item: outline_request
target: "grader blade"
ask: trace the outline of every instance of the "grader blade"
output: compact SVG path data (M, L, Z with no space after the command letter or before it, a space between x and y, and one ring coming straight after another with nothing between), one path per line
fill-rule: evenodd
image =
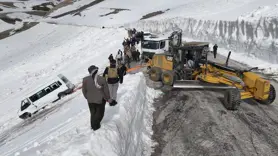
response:
M173 88L188 89L234 89L237 87L231 86L230 86L222 84L212 84L198 81L194 80L178 80L180 81L175 81L173 85Z

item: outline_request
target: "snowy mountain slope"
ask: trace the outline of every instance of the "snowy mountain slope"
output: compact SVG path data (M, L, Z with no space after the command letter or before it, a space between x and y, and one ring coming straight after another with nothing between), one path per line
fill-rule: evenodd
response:
M13 27L13 25L11 24L9 24L1 20L0 19L0 24L1 28L0 26L0 32L7 30Z
M247 13L256 10L259 6L270 5L275 5L277 2L274 0L267 0L262 2L261 0L230 0L226 1L220 0L212 0L208 1L200 0L190 0L184 1L180 0L170 1L161 1L159 2L151 0L132 1L124 0L107 0L103 1L96 1L98 3L85 9L80 9L81 15L72 16L74 14L69 14L62 16L57 19L49 18L48 20L64 23L70 23L75 22L82 25L109 26L117 24L118 25L124 24L132 21L136 21L141 19L145 15L162 10L162 14L155 16L155 18L161 20L161 19L177 17L187 17L199 19L226 20L236 20L240 16ZM86 0L82 0L63 8L51 14L50 16L54 17L73 10L78 9L85 5L90 3L91 1ZM119 10L113 13L112 12L116 9L128 9L126 10ZM102 15L109 14L107 13L112 13L108 15L100 17Z
M95 155L133 155L133 153L139 153L136 155L149 155L151 151L149 144L150 144L152 113L152 99L157 96L156 92L154 90L146 88L145 84L145 79L142 73L134 75L129 75L125 78L127 82L120 86L119 91L119 105L114 107L106 106L106 112L102 123L103 123L101 130L94 132L91 131L88 124L89 113L86 102L80 91L67 97L57 104L47 109L51 111L49 114L45 114L39 118L33 123L28 124L15 130L0 149L3 156L18 154L22 156L28 156L37 154L46 155L80 155L85 153L89 153ZM136 143L133 143L134 139L136 139ZM138 98L130 98L134 96ZM15 144L19 146L12 146Z
M87 104L80 91L66 98L57 104L50 105L48 109L42 112L36 117L34 121L24 122L17 117L17 113L20 103L24 96L36 88L47 83L58 74L61 73L68 77L72 82L77 84L81 82L82 78L87 75L87 69L89 65L94 64L100 66L100 72L104 70L108 62L107 56L111 53L116 54L117 50L121 48L121 44L122 40L127 34L124 29L103 29L87 27L63 26L47 24L39 24L39 25L17 35L1 40L0 48L5 49L5 53L1 53L1 82L1 101L0 105L1 111L1 119L0 152L4 155L35 155L39 150L47 156L49 152L53 154L72 151L61 151L60 144L63 138L73 146L71 149L78 143L78 138L84 133L89 136L91 131L89 129L89 115L87 109ZM148 106L146 104L154 98L156 92L145 87L143 75L138 74L133 76L126 76L125 82L119 90L119 106L107 109L107 114L101 134L109 132L114 136L103 140L98 144L101 146L109 146L107 141L114 141L120 146L112 147L111 153L134 152L136 147L140 147L148 152L150 147L151 123L151 113L152 109L145 107L151 107L150 102ZM79 127L80 134L73 140L68 140L66 131L70 134L75 133L77 127ZM135 135L142 143L131 146L131 138ZM130 128L131 124L135 127L126 134L119 133L128 126ZM146 109L146 111L135 111L134 104L140 109ZM93 145L97 140L91 139L92 145L95 149L101 148ZM93 153L92 148L84 146L89 153ZM114 126L113 131L104 127ZM75 152L83 153L83 144L81 149ZM11 45L16 42L19 44L16 47ZM139 98L134 99L130 98L135 96ZM53 140L55 145L50 145ZM109 151L103 151L105 155ZM56 147L56 150L49 150ZM32 37L28 34L34 34ZM137 125L145 125L140 127ZM136 129L139 131L132 131Z
M258 7L257 9L242 15L239 18L239 20L244 19L249 21L253 21L258 20L262 17L273 18L278 18L277 11L278 13L278 4L274 4L276 5L266 5Z
M11 114L11 111L15 113L19 108L19 102L28 92L28 90L36 88L38 85L47 83L47 81L60 73L62 73L75 83L80 82L80 78L87 73L87 67L91 64L90 62L99 56L107 56L111 53L116 53L121 46L121 38L126 35L124 31L106 29L106 31L99 29L83 27L78 28L69 26L55 26L47 24L40 24L40 25L28 31L2 41L0 45L2 50L4 48L6 53L0 57L3 64L1 64L1 81L6 82L0 84L1 88L1 101L0 108L6 108L4 112L0 112L2 116L1 120L4 119L3 113ZM101 65L104 67L108 60L104 59L99 62L94 62L94 64ZM31 37L27 40L25 40L27 34L38 34ZM16 41L20 43L16 46L6 46L11 45ZM115 38L110 40L106 39L105 39L107 35ZM13 103L9 108L6 107L7 103ZM78 67L73 65L78 61ZM41 29L46 31L40 33ZM65 70L70 66L70 70ZM77 71L81 72L79 76ZM93 36L100 36L98 37L91 37ZM11 116L14 118L15 114Z
M263 60L268 61L272 63L278 63L278 56L277 52L278 46L278 18L269 18L260 18L258 21L250 22L242 20L232 21L222 21L200 20L189 18L179 18L160 20L154 20L140 21L133 23L135 24L125 25L128 27L137 27L147 31L152 31L157 33L161 33L166 31L171 31L176 28L181 28L183 31L185 36L195 39L209 41L213 43L216 43L225 48L230 49L237 52L244 52L250 57L254 56Z
M119 105L112 108L108 107L102 130L92 133L89 129L89 116L87 105L80 91L64 99L66 102L51 106L36 120L25 123L18 119L16 113L19 107L19 103L26 93L30 92L35 88L46 83L57 74L62 73L75 83L80 83L83 76L87 75L87 69L89 65L96 64L103 70L108 62L107 56L111 53L115 54L122 47L121 43L126 34L123 28L116 28L121 25L139 20L142 16L158 10L170 10L160 16L153 18L167 17L188 16L194 16L194 18L205 18L220 19L224 17L224 12L236 19L238 15L246 11L247 6L255 5L247 9L255 10L262 1L255 0L249 1L230 0L226 3L218 0L208 1L194 0L183 2L185 1L148 1L106 0L80 11L80 16L66 15L57 19L49 18L41 21L48 21L65 24L65 25L40 24L26 31L0 41L0 60L0 126L0 150L7 155L34 155L38 154L49 155L87 155L91 154L100 155L115 155L121 153L131 153L135 151L135 147L142 148L147 146L148 153L150 149L151 117L152 110L150 104L156 93L152 90L144 88L144 78L139 74L127 76L119 91ZM159 25L152 21L137 25L138 29L143 28L162 32L175 25L181 26L189 37L201 39L201 35L207 27L211 28L210 34L218 34L225 28L219 26L217 21L210 21L206 25L202 20L192 19L189 23L195 25L190 31L186 29L188 19L183 19L179 22L173 19L162 21ZM83 0L56 11L50 16L54 16L78 8L93 1ZM217 42L227 42L230 33L224 33L222 41L215 37ZM127 129L130 131L117 131L115 125L120 129ZM99 29L102 26L110 26L115 28ZM134 108L147 110L134 112ZM227 26L226 31L230 29L236 29L232 26ZM132 142L132 136L140 136ZM146 126L149 130L139 129ZM142 116L146 116L146 120L142 121ZM135 144L139 139L142 144ZM263 1L267 4L274 1ZM111 142L117 143L115 148ZM71 26L66 24L79 25L81 26ZM270 30L269 33L278 34ZM143 155L139 151L136 155ZM214 26L218 29L215 33ZM258 43L263 38L258 38ZM237 13L238 8L242 11ZM180 12L182 9L187 13ZM110 15L100 17L104 14ZM214 41L212 35L210 40ZM136 129L142 131L132 131ZM150 97L145 98L146 94ZM139 127L140 123L144 126Z

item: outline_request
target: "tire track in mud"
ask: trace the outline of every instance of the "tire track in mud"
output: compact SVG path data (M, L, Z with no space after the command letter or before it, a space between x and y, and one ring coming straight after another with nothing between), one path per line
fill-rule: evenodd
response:
M273 109L272 106L267 106L261 105L254 101L254 103L246 102L242 102L239 111L228 111L222 106L223 97L222 93L202 90L203 91L172 91L164 95L161 99L157 99L153 106L157 109L154 113L154 123L153 128L154 132L153 139L158 143L154 148L152 156L169 155L183 156L206 155L232 156L237 155L263 155L274 156L278 155L278 125L276 119L277 115L274 112L278 109Z
M267 155L277 155L278 153L278 137L277 139L278 133L278 125L276 121L272 118L269 115L270 112L268 112L259 104L255 105L247 106L248 107L254 107L252 108L247 108L243 106L242 106L240 111L237 113L235 117L241 122L245 124L249 130L251 136L250 139L253 146L258 155L262 155L266 154L263 151L265 150L261 147L257 147L254 143L254 137L258 137L257 138L262 146L264 146L269 149L269 154ZM249 110L253 109L253 111ZM257 151L260 150L261 152Z

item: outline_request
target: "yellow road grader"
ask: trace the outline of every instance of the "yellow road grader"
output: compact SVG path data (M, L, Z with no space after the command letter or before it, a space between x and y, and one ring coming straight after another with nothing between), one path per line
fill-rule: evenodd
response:
M251 71L257 68L252 68L248 70L243 70L228 66L229 56L227 59L225 64L216 63L208 60L209 47L209 43L203 42L190 42L182 43L182 35L181 31L175 31L169 38L171 47L170 50L162 54L155 54L150 61L148 74L150 79L153 81L160 81L165 85L173 87L171 88L208 89L224 89L224 107L229 110L237 110L240 104L243 99L253 98L260 103L265 104L269 104L273 103L276 97L276 93L275 88L271 85L269 81Z

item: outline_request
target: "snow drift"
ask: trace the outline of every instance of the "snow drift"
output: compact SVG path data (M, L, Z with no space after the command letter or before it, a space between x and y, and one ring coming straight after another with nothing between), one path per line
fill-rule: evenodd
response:
M248 21L242 18L235 21L211 20L199 20L191 18L175 18L160 20L150 20L140 21L125 25L128 27L136 27L136 28L157 33L162 33L166 32L171 31L176 28L179 28L183 30L184 36L200 40L204 40L216 43L222 47L236 51L245 52L248 56L252 55L263 60L268 61L274 63L278 63L278 56L277 52L278 46L278 18L262 17L255 21Z
M160 94L156 91L147 87L143 73L138 73L133 75L126 75L124 83L120 87L118 93L118 104L114 107L106 106L106 110L101 129L95 131L89 130L89 113L87 110L79 119L75 119L74 123L84 123L78 128L70 131L54 139L48 148L42 151L36 152L44 155L59 155L63 156L72 155L80 156L85 154L92 155L106 156L107 155L111 156L115 155L122 156L131 156L151 155L151 149L152 121L153 119L152 114L154 110L152 105L153 99Z

